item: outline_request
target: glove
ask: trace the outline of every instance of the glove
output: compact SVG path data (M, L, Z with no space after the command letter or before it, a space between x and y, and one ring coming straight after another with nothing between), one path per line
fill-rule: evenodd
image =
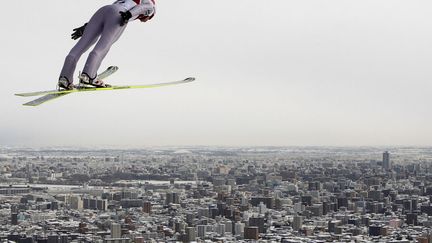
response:
M130 19L131 17L132 19L132 15L130 11L124 12L120 11L121 19L120 26L125 26L123 25L127 24Z
M82 26L78 28L73 29L74 32L72 33L71 38L75 40L79 39L83 34L85 30L87 23Z
M153 14L149 16L141 15L139 15L138 18L141 22L146 22L150 20L154 17L154 14Z

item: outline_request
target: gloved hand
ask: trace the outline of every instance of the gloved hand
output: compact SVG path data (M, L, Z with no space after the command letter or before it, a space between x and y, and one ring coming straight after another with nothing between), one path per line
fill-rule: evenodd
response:
M75 40L79 39L83 34L85 30L87 23L82 26L78 28L73 29L74 32L72 33L71 38Z
M130 11L124 12L120 11L121 19L120 26L125 26L123 25L127 24L130 19L131 17L132 19L132 15Z
M139 15L138 18L141 22L146 22L150 20L154 17L154 14L153 14L149 16L141 15Z

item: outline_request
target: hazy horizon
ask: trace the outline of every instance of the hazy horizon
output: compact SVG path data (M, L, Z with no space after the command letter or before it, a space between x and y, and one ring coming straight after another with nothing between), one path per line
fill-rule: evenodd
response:
M19 9L19 17L14 10L1 14L4 36L0 42L3 87L0 91L0 145L44 147L49 146L108 146L131 147L160 146L421 146L432 146L432 114L429 110L432 103L432 87L430 67L432 63L432 16L429 12L432 2L423 0L409 2L400 0L365 1L272 0L265 3L255 0L239 0L230 2L229 7L219 2L198 0L170 1L159 0L157 14L153 20L144 24L137 22L130 23L121 39L115 44L102 65L102 69L111 65L119 65L120 71L106 81L115 84L143 84L178 80L194 75L198 81L189 84L148 90L135 90L69 95L37 108L24 107L20 105L32 99L12 96L16 93L53 89L65 57L75 43L70 37L72 29L85 23L98 8L113 1L58 0L54 1L24 2L16 1L7 3L10 9ZM88 54L84 54L76 71L81 69L86 58Z

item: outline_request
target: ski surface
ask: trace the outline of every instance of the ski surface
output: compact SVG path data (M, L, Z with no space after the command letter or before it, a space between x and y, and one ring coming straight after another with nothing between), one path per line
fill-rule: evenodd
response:
M105 91L113 90L134 89L156 88L158 87L169 86L187 83L195 81L195 78L190 77L183 80L171 82L161 83L142 85L134 85L114 86L101 88L91 87L84 87L76 89L70 90L65 90L57 91L59 90L44 91L25 93L16 94L17 96L28 97L33 96L37 96L49 94L67 94L81 92Z
M62 93L60 94L47 94L39 98L24 104L22 105L27 106L37 106L45 103L49 101L59 98L71 93ZM96 77L99 79L104 79L110 76L116 72L119 68L115 66L110 66L103 72Z
M159 87L176 85L181 84L187 83L195 81L195 78L188 78L183 80L179 81L170 82L144 85L120 86L116 86L104 88L97 88L89 86L78 89L63 91L54 91L43 96L27 103L23 104L25 106L38 106L47 102L61 97L72 93L83 92L102 91L117 90L134 89L155 88Z
M39 96L47 94L62 93L67 93L69 92L64 92L57 90L51 90L49 91L40 91L27 93L23 93L15 94L17 96L28 97L35 96ZM98 74L97 79L104 79L115 73L119 68L116 66L110 66L103 72L99 75ZM63 91L67 91L69 90L65 90Z

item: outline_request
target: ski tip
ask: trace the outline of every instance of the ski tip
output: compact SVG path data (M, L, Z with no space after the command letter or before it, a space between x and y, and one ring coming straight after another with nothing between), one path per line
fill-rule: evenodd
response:
M186 78L185 81L190 82L192 82L196 80L196 78L192 77L188 77L190 78Z
M38 105L33 104L30 102L28 103L22 104L22 106L29 107L35 107Z
M120 68L117 66L110 66L109 65L108 70L115 71L116 71Z
M26 93L17 93L13 95L16 95L14 96L26 97Z

